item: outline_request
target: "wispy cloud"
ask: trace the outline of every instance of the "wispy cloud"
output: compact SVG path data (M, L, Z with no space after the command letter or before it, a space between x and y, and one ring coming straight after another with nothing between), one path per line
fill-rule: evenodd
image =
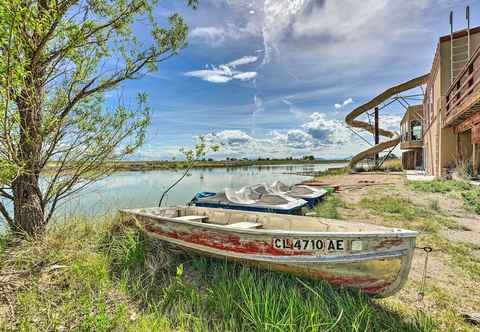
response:
M190 34L190 37L195 40L200 40L213 46L218 46L224 42L226 37L226 33L224 28L218 27L209 26L207 27L197 27L192 30Z
M233 41L237 41L257 36L259 32L257 27L253 25L239 26L230 22L226 22L221 26L200 26L193 28L190 33L190 37L194 42L198 42L207 44L212 47L216 48L224 45L225 43Z
M254 56L244 56L244 57L234 60L227 64L228 67L236 68L238 66L255 63L258 59L258 57Z
M226 64L222 64L217 66L212 65L208 66L207 64L207 69L202 70L190 71L183 74L186 76L193 77L201 79L208 82L217 83L226 83L232 81L232 80L249 81L253 79L257 76L257 71L241 71L236 68L239 66L241 66L254 63L259 59L254 56L245 56L230 62Z
M342 102L343 103L338 103L334 104L334 106L336 109L340 109L352 103L353 103L353 99L351 98L347 98L347 99Z
M294 105L291 101L285 98L284 97L281 101L288 106L289 110L289 112L295 116L297 118L303 120L308 119L309 115L303 111L299 108Z

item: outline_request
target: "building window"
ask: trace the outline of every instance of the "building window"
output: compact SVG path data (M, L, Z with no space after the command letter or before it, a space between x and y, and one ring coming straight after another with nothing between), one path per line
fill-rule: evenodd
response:
M421 140L422 136L422 127L421 122L417 120L413 120L411 123L411 139L415 141L417 140Z

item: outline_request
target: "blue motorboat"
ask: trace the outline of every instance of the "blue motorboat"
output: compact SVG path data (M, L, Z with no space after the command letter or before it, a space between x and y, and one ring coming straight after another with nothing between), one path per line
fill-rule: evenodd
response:
M286 214L300 214L303 207L307 206L308 202L304 200L277 194L268 193L262 194L258 194L248 187L244 187L238 191L226 188L224 192L217 193L213 192L201 192L197 193L190 203L196 206L203 207L229 209L248 211L273 213Z

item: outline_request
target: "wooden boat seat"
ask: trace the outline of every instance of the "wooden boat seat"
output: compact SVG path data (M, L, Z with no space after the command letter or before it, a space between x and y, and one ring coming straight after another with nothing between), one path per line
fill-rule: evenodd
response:
M251 222L239 222L237 223L231 224L224 226L227 227L231 228L248 229L254 229L261 228L263 225L259 223Z
M206 222L208 221L208 217L207 216L195 215L188 215L186 216L176 217L172 219L185 221L202 222Z

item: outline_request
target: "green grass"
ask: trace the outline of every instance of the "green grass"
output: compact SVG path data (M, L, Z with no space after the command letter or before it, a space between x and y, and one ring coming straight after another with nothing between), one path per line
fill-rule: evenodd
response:
M430 210L426 207L416 205L408 199L401 197L389 195L381 196L377 195L372 197L362 199L359 203L359 207L373 211L375 214L383 217L385 221L390 222L392 227L401 227L429 233L434 233L438 231L443 227L450 229L459 230L463 229L462 226L451 219L441 214L436 203L430 203Z
M351 169L348 167L333 167L321 172L315 177L320 178L327 176L334 176L347 174L351 172Z
M320 217L334 219L342 219L342 217L338 211L338 208L346 208L346 203L337 195L333 194L328 196L323 202L321 202L315 206L312 212L314 212L316 217Z
M427 234L422 240L423 243L427 243L434 248L434 250L445 252L452 258L448 262L459 267L468 274L473 279L480 282L480 260L472 255L473 251L478 250L478 246L464 242L453 242L442 237L437 234Z
M480 188L463 181L447 180L436 180L432 181L419 181L409 182L408 184L413 190L423 192L441 193L454 192L460 194L466 207L467 207L476 213L480 215Z
M395 219L400 218L400 219L413 220L420 217L424 217L428 216L428 212L424 209L420 207L415 206L410 200L404 198L393 196L386 196L382 197L364 198L360 201L360 207L369 209L391 217Z
M408 183L409 187L416 191L424 192L441 193L449 192L462 191L468 190L472 188L472 185L468 183L463 181L449 180L434 180L432 181L409 181Z
M467 206L478 214L480 215L480 189L476 187L476 189L468 191L462 192L462 197L466 206Z
M391 160L386 160L383 164L381 168L385 170L392 171L401 171L403 170L402 163L400 159L395 159Z
M0 256L4 250L5 250L8 245L9 242L8 235L4 234L0 234Z
M24 272L4 281L2 285L7 291L0 296L0 309L8 298L14 315L0 316L0 330L28 331L65 330L88 331L167 331L171 330L190 331L438 331L442 323L434 317L413 308L408 312L398 311L357 292L335 288L325 283L256 269L206 258L180 255L168 250L159 242L150 240L136 230L109 223L79 222L48 231L44 240L24 241L15 246L9 245L1 255L0 274L8 272Z

